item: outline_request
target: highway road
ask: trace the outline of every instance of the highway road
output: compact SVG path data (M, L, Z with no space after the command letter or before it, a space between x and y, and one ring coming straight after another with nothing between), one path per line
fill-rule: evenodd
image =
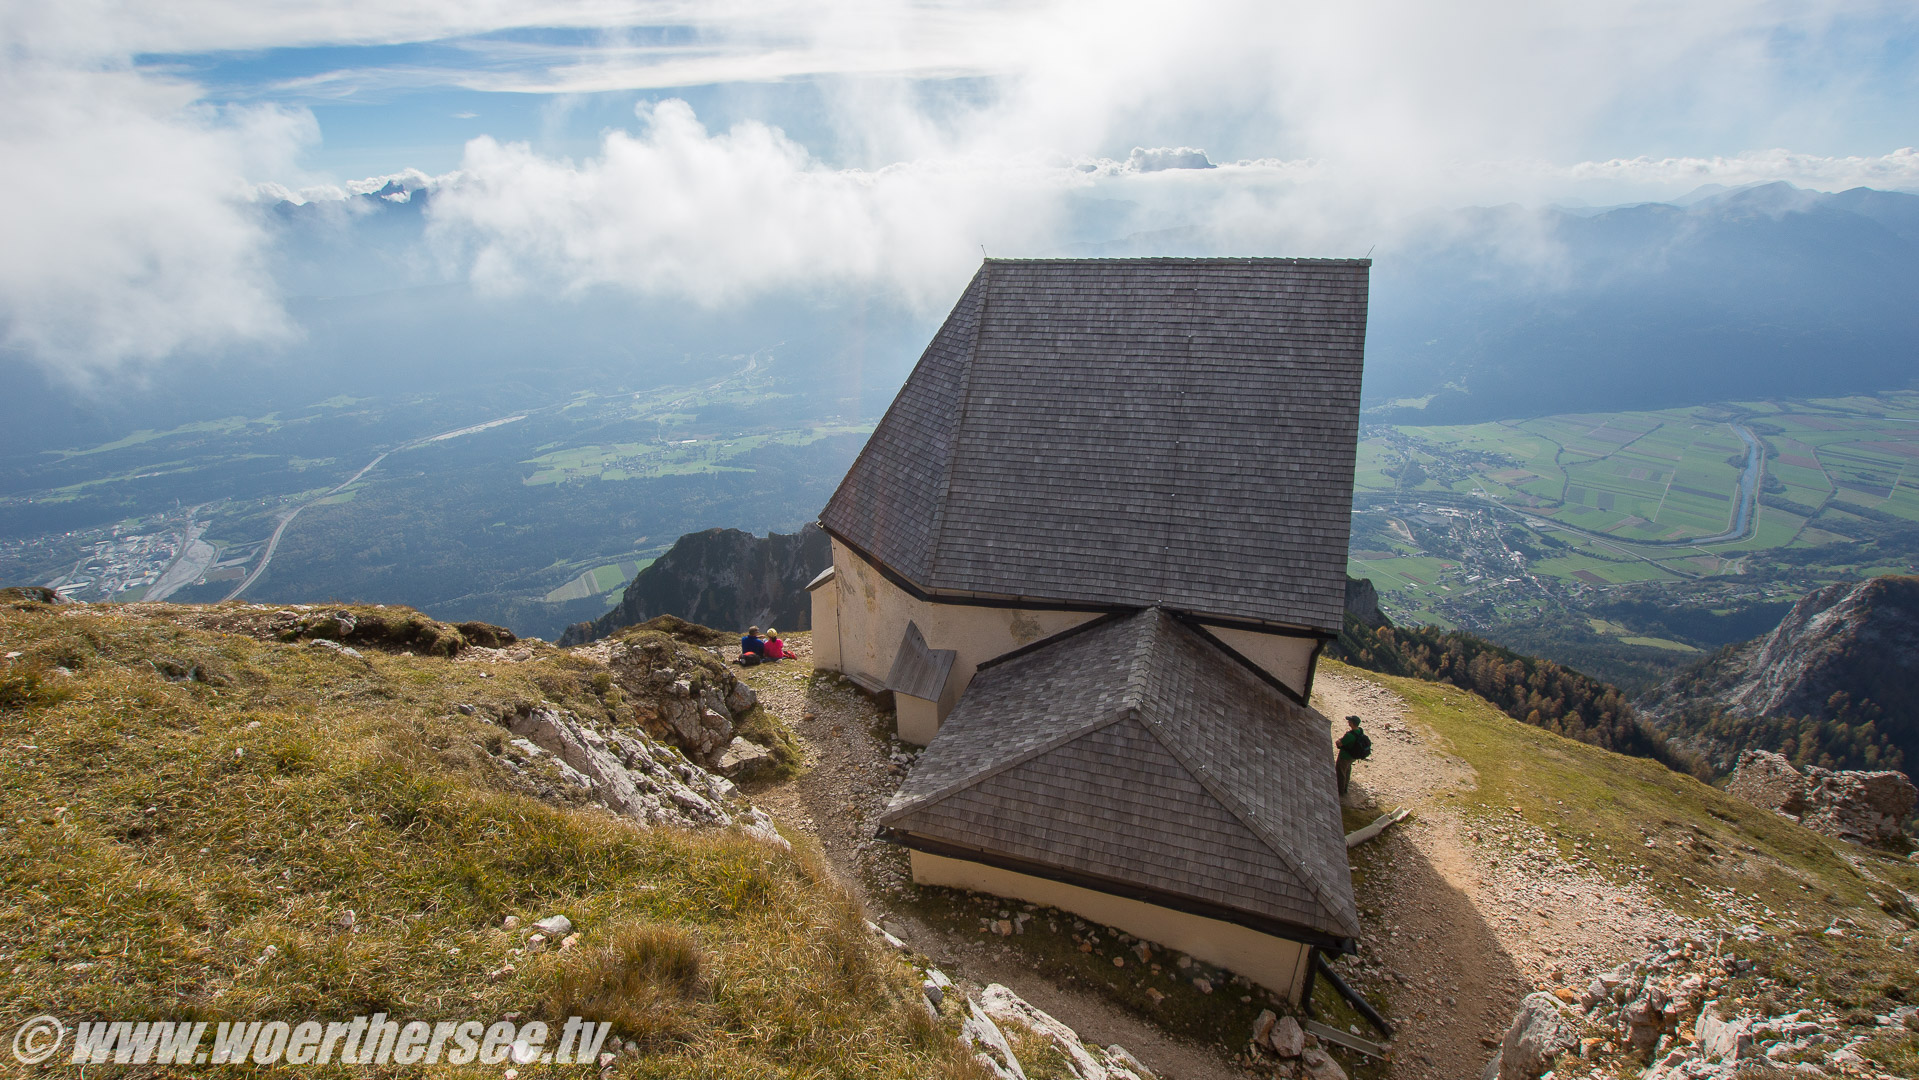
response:
M272 533L257 565L236 587L223 598L223 602L237 599L266 571L283 536L296 517L305 509L350 487L378 466L391 454L429 443L480 432L525 418L532 413L546 410L523 411L475 425L470 425L418 438L379 454L344 482L286 512Z
M283 515L271 536L256 567L228 594L223 598L223 602L235 600L265 572L286 530L297 516L308 507L343 490L359 480L395 451L386 451L378 455L346 481L318 496L293 508ZM396 449L404 449L427 440L418 440Z

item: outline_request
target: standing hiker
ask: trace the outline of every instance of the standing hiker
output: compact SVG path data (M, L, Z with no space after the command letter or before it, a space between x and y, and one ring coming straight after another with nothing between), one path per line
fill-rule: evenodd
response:
M1347 792L1350 781L1353 761L1369 758L1371 750L1370 740L1361 727L1361 717L1349 714L1346 718L1348 731L1338 739L1336 745L1337 750L1336 765L1338 794L1343 798Z

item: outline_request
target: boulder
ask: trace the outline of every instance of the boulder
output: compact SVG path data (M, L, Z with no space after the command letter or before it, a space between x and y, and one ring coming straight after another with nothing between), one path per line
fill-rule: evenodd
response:
M738 779L748 779L771 767L774 763L774 756L771 750L736 736L721 753L716 763L722 774Z
M1339 1063L1323 1050L1317 1047L1310 1047L1305 1049L1300 1058L1302 1075L1312 1080L1348 1080L1347 1075Z
M1025 1073L1004 1034L992 1018L976 1003L969 1002L969 1016L963 1020L960 1035L962 1041L968 1046L975 1049L975 1060L994 1074L998 1080L1027 1080Z
M1796 818L1808 808L1806 778L1783 755L1763 750L1746 750L1741 753L1734 775L1728 785L1727 792L1756 806Z
M1626 1041L1636 1050L1647 1051L1655 1047L1665 1032L1666 1018L1662 1009L1646 998L1640 998L1628 1004L1620 1013Z
M1814 767L1801 771L1781 755L1763 750L1743 750L1727 791L1755 805L1788 816L1823 834L1864 843L1883 842L1901 837L1904 821L1919 799L1919 791L1905 774L1894 771L1837 771Z
M1501 1043L1497 1064L1497 1080L1536 1080L1546 1072L1557 1055L1578 1048L1578 1029L1563 1013L1559 1001L1550 994L1537 991L1524 999Z
M1810 807L1801 818L1801 823L1819 832L1841 838L1868 843L1896 840L1903 835L1903 823L1919 800L1919 790L1905 774L1897 771L1836 771L1814 768L1808 770Z
M726 707L734 717L741 717L757 706L757 692L744 682L735 680L728 691L724 702Z
M1275 1054L1283 1058L1299 1057L1305 1050L1305 1034L1299 1022L1291 1016L1279 1018L1273 1025L1267 1037L1267 1043Z
M1735 1061L1751 1056L1753 1044L1752 1024L1750 1019L1723 1020L1709 1007L1701 1016L1695 1027L1696 1040L1705 1059L1710 1062Z
M1103 1051L1088 1048L1073 1029L1057 1019L1027 1002L1005 986L995 983L983 988L976 1008L997 1025L1023 1027L1049 1041L1070 1063L1071 1074L1081 1080L1152 1080L1153 1074L1122 1048L1115 1046Z
M1252 1040L1255 1044L1264 1045L1271 1030L1277 1019L1277 1015L1270 1010L1262 1010L1256 1018L1253 1025Z

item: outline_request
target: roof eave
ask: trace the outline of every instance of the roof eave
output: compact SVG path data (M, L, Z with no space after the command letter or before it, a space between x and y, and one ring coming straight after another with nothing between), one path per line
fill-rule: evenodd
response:
M822 521L822 529L912 598L922 602L1038 610L1105 613L1138 611L1155 604L1079 601L1055 597L977 592L924 586L910 579ZM1185 618L1214 626L1285 636L1331 640L1338 637L1340 629L1305 624L1253 619L1237 616L1158 605Z
M1354 935L1339 933L1225 905L1213 901L1028 860L884 826L875 833L877 839L923 853L978 863L988 866L1237 925L1263 933L1338 952L1352 952Z

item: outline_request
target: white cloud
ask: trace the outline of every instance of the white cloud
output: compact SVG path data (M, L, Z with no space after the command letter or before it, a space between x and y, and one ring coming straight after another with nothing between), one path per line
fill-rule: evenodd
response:
M1128 157L1127 167L1134 171L1143 172L1162 171L1172 169L1209 169L1215 167L1203 149L1188 147L1166 148L1150 148L1134 147Z
M641 133L609 132L598 157L582 164L542 157L526 147L483 138L469 142L458 180L438 187L430 210L437 239L466 249L476 282L500 289L556 284L568 290L613 285L717 305L773 289L883 288L911 302L944 301L951 284L977 262L982 244L994 248L1045 228L1055 187L1080 181L1076 172L1015 172L992 165L957 162L893 166L874 171L832 169L778 131L757 122L709 133L683 101L671 100L641 111Z
M1899 190L1919 190L1919 150L1908 146L1883 155L1838 157L1797 153L1782 148L1721 157L1643 157L1584 162L1561 169L1546 169L1572 182L1648 187L1676 194L1680 189L1712 183L1728 186L1783 180L1800 186L1830 191L1862 186Z
M271 108L216 110L194 104L195 88L122 70L75 70L31 61L8 66L0 76L0 157L9 163L0 180L0 341L77 385L181 351L284 338L291 330L262 267L266 235L245 198L246 177L288 169L297 147L316 136L310 115Z

